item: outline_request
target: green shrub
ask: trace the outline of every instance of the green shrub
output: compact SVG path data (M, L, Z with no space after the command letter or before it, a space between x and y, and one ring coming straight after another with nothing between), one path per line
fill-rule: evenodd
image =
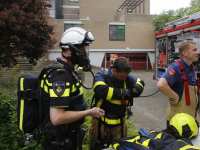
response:
M0 85L0 129L0 149L7 150L13 149L12 150L18 149L23 146L23 135L19 130L17 126L17 96L15 90L16 92L16 80L17 70L15 67L12 72L12 76L11 77L8 81L7 87L5 87L2 85Z

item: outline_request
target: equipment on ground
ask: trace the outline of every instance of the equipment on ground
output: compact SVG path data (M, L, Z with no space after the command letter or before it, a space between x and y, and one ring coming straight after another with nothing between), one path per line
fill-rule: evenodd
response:
M185 40L191 40L196 43L198 49L200 52L200 12L198 12L193 14L171 22L165 24L163 30L155 33L155 63L153 79L159 80L159 79L164 73L167 69L170 64L174 62L180 58L179 51L179 43ZM197 73L197 77L200 78L200 69L199 64L200 60L196 63L194 63L196 72Z
M198 134L198 129L199 127L197 121L195 121L195 119L191 116L185 113L179 113L172 117L172 118L169 123L171 126L175 127L175 128L179 133L182 136L188 139L192 138L193 136L197 136Z

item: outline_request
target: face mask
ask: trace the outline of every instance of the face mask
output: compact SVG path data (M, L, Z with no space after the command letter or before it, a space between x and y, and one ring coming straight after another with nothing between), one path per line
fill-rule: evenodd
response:
M69 47L72 48L72 55L71 60L73 64L78 64L78 66L83 67L83 71L90 71L91 69L91 67L90 62L88 56L87 58L86 50L82 51L81 49L80 51L80 47L83 47L83 45L73 46L75 45L70 44Z

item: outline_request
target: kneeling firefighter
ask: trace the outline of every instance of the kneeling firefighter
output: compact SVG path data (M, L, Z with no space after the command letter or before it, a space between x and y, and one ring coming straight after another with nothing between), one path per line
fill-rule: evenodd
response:
M133 97L139 97L143 91L144 87L144 81L140 79L129 74L131 71L131 65L128 60L124 57L120 57L115 60L113 66L106 70L106 69L98 71L95 75L95 84L93 88L95 95L95 102L94 106L103 109L105 112L105 116L101 116L100 118L93 117L92 124L90 128L90 150L95 150L105 148L107 147L118 138L127 137L127 126L125 120L125 116L128 105L133 102Z
M47 150L77 150L77 146L81 150L82 146L83 133L81 132L80 127L84 122L85 116L99 117L104 115L104 111L97 107L87 110L86 111L87 105L83 99L83 89L82 84L80 80L74 70L74 65L78 64L79 67L83 67L83 71L90 71L91 67L89 63L89 60L86 54L86 47L95 40L90 31L85 31L84 29L77 27L72 27L64 32L61 39L60 45L62 54L62 58L57 58L57 63L49 66L45 67L41 82L41 87L42 111L43 118L45 118L49 115L50 121L47 122L45 126L45 141L44 148Z

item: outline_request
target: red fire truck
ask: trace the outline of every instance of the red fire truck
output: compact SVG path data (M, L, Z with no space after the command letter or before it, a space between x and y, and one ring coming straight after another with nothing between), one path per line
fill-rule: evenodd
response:
M198 12L191 15L183 17L183 18L165 24L162 30L159 31L155 33L155 59L154 72L153 79L158 80L163 74L167 69L170 64L180 58L179 51L179 43L182 41L187 40L191 40L195 42L196 42L198 50L200 51L200 12ZM196 71L198 76L200 75L199 70L200 70L199 63L196 63Z

